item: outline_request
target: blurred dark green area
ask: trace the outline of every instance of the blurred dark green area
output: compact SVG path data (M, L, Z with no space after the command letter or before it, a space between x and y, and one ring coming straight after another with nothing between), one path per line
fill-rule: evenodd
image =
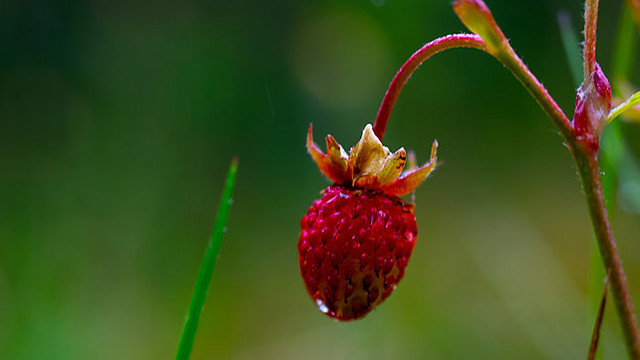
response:
M0 2L0 359L152 359L173 358L198 269L210 232L228 164L234 155L240 158L238 182L228 228L195 345L192 359L541 359L582 358L586 353L595 311L589 301L589 279L591 228L574 167L557 131L529 95L498 62L477 50L453 50L427 61L408 83L391 118L385 142L393 151L402 145L426 160L432 139L439 139L441 167L416 193L419 240L406 276L394 295L363 321L341 324L324 317L309 299L298 273L297 245L300 218L326 184L303 147L307 126L313 122L317 142L328 132L347 148L356 142L365 124L373 121L389 81L405 60L424 43L444 34L465 31L446 1L110 1L68 1L25 0ZM489 6L518 53L571 116L575 91L556 22L557 10L566 9L581 28L581 1L489 1ZM637 310L640 306L640 221L623 197L613 223ZM620 0L601 4L597 57L605 70L609 70ZM614 309L608 306L602 343L605 358L621 358L624 353ZM637 153L640 149L640 126L625 124L624 131ZM638 87L640 70L631 79Z

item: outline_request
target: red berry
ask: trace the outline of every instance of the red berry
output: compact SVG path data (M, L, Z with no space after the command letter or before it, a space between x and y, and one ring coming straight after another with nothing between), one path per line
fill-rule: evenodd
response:
M379 192L340 185L332 185L326 189L322 198L313 204L301 222L302 231L298 245L300 269L308 291L320 309L329 316L342 320L351 320L363 317L388 297L402 278L417 237L417 230L413 205L405 203L402 199Z
M430 163L401 175L406 159L406 153L403 148L393 154L380 143L368 124L359 142L353 147L349 156L331 136L327 136L327 154L322 153L312 141L311 126L307 140L307 147L322 172L336 183L325 190L321 199L315 201L301 221L301 235L298 243L300 270L308 292L320 310L329 316L344 321L362 318L388 297L402 279L417 238L417 228L413 204L408 204L398 197L414 190L429 174L435 167L437 141L433 145Z

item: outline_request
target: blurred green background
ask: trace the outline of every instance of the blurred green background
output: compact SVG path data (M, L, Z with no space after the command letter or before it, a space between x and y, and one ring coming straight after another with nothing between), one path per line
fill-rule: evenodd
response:
M308 297L297 269L299 220L327 182L306 153L304 142L308 124L313 122L317 142L330 132L346 149L356 142L366 122L373 122L388 83L405 60L424 43L443 34L465 31L446 0L296 1L66 1L24 0L0 2L0 359L168 359L174 356L196 275L209 236L229 162L234 155L239 156L239 175L228 227L194 347L193 359L581 359L586 353L595 311L589 301L589 287L591 227L574 166L555 128L521 86L493 58L473 49L454 50L429 60L410 80L391 118L384 144L394 150L403 145L425 160L432 140L438 138L441 167L416 193L419 239L403 283L381 307L361 321L339 324L322 315ZM489 0L488 4L514 47L569 115L573 113L574 87L557 27L556 11L566 9L581 28L581 1ZM636 308L640 307L640 221L623 197L613 223ZM608 72L621 0L601 2L598 60ZM614 309L608 305L603 340L605 359L621 359L625 354ZM627 134L640 148L640 126L626 125Z

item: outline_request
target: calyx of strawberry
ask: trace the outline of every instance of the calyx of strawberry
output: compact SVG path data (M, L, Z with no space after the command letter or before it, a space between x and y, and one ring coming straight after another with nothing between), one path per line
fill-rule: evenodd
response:
M307 138L307 149L323 174L336 183L377 190L381 190L390 195L397 196L405 195L415 190L428 176L435 169L437 160L436 154L438 143L434 140L429 161L421 167L403 172L407 159L407 153L403 147L392 153L381 142L373 131L371 125L367 124L363 131L361 139L351 148L349 155L331 135L326 136L327 153L323 153L313 140L312 125L309 126Z

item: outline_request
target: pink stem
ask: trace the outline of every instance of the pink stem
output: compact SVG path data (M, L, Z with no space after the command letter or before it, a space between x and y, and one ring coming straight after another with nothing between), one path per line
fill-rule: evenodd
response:
M584 59L584 80L588 79L595 69L596 38L598 11L598 0L585 0L585 17L584 34L585 38L583 51Z
M374 132L382 141L391 112L401 91L408 80L415 70L425 61L433 55L448 49L461 47L474 48L486 51L486 47L480 36L472 34L454 34L441 37L430 42L425 45L411 56L400 69L393 79L384 97L376 118L373 128Z

